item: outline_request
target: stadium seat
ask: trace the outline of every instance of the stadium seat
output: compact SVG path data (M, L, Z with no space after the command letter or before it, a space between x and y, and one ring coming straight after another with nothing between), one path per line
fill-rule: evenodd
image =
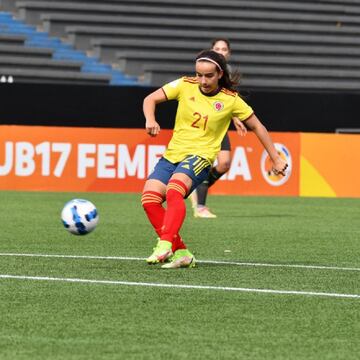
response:
M357 74L359 69L360 2L353 0L286 0L282 1L272 0L196 0L105 0L100 2L93 0L30 0L15 1L1 0L2 8L17 14L25 23L38 26L53 36L65 40L67 44L103 63L103 69L110 67L122 74L124 80L157 86L162 84L164 80L180 76L184 72L193 74L192 60L199 51L210 46L210 40L217 37L226 37L230 39L233 53L231 61L234 68L240 68L245 86L257 88L283 88L322 89L333 90L338 89L351 90L360 87L360 80ZM81 61L74 55L64 57L70 50L54 51L53 58L70 61ZM100 64L84 66L81 70L101 68ZM29 44L40 44L42 40L33 41ZM134 79L146 79L138 82Z
M27 83L49 83L66 84L74 82L77 84L98 85L108 85L111 80L111 76L104 74L88 74L82 73L78 71L66 71L42 69L38 69L35 71L30 68L23 69L19 68L12 68L2 67L0 63L0 75L10 75L14 78L16 82Z
M53 54L53 50L52 49L42 48L29 48L22 45L0 45L0 52L1 56L16 56L24 58L32 57L35 58L46 58L51 59L51 58Z
M100 62L95 58L90 56L84 52L75 49L69 44L62 41L61 39L50 37L47 33L40 31L33 26L26 24L14 17L11 13L5 12L0 12L0 75L1 79L7 76L11 78L12 82L35 82L91 84L136 85L138 80L125 75L118 70Z

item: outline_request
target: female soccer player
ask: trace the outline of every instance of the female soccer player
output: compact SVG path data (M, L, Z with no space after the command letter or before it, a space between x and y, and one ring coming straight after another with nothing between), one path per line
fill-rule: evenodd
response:
M159 238L153 252L147 259L148 265L170 261L161 267L168 268L191 267L195 265L195 258L187 248L179 234L186 212L185 198L200 184L207 178L212 165L220 149L220 144L226 133L232 118L235 126L241 132L239 121L245 121L248 128L254 131L268 153L273 165L273 171L278 174L285 174L287 164L278 154L266 129L255 115L251 107L242 100L234 89L235 84L231 80L224 57L212 50L204 50L197 56L195 61L196 77L183 77L174 81L151 93L144 99L143 108L146 121L145 125L147 133L151 136L156 136L160 131L160 126L156 120L155 113L156 105L167 100L176 99L178 104L173 135L163 156L159 161L145 183L142 196L142 204L148 218ZM168 202L166 210L162 205L164 201Z
M210 169L208 178L193 191L190 196L195 217L200 218L216 218L216 215L210 211L210 210L206 205L206 201L208 193L208 189L227 172L229 171L231 163L231 149L230 140L227 132L222 141L220 150L217 156L217 164ZM211 46L212 50L216 51L224 56L227 62L229 61L231 54L231 49L229 40L225 38L217 38L212 41ZM243 132L245 136L246 133L246 128L244 126ZM226 68L231 72L229 64Z

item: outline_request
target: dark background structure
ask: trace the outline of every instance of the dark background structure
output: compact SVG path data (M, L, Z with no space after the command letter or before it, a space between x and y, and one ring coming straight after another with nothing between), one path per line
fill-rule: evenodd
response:
M0 84L0 124L94 127L135 128L144 128L144 120L142 109L143 98L155 88L151 87L122 87L75 85L26 84ZM359 128L359 110L360 94L355 93L319 92L303 91L261 90L243 91L242 96L254 109L256 113L270 131L301 132L334 132L339 128ZM158 120L163 128L172 128L176 106L175 101L159 105Z

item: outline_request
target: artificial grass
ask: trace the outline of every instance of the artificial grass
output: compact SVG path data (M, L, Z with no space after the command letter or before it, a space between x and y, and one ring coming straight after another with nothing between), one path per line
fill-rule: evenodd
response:
M357 359L360 349L358 339L360 331L360 299L333 298L317 296L233 292L221 290L162 288L107 284L88 284L11 279L0 279L0 310L2 314L0 325L0 359L304 359ZM0 256L0 274L172 284L198 285L355 294L360 294L359 229L359 199L334 199L210 196L209 203L218 219L193 219L190 209L182 231L183 237L198 259L274 264L331 266L335 269L277 267L200 263L195 269L163 270L156 266L149 266L140 260ZM0 253L143 257L149 256L156 238L141 209L139 194L90 194L15 192L0 192L1 226ZM98 228L87 236L79 237L68 234L60 222L61 207L72 197L87 198L97 205L100 216ZM342 270L335 267L356 268L352 270Z

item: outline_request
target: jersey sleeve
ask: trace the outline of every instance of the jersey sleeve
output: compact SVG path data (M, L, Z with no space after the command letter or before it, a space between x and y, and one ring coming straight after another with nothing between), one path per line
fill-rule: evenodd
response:
M164 85L162 88L168 100L179 100L180 93L182 88L183 79L181 78L178 79Z
M237 117L242 121L243 121L249 118L254 112L252 108L239 96L236 96L233 113L232 112L232 116L236 116Z

